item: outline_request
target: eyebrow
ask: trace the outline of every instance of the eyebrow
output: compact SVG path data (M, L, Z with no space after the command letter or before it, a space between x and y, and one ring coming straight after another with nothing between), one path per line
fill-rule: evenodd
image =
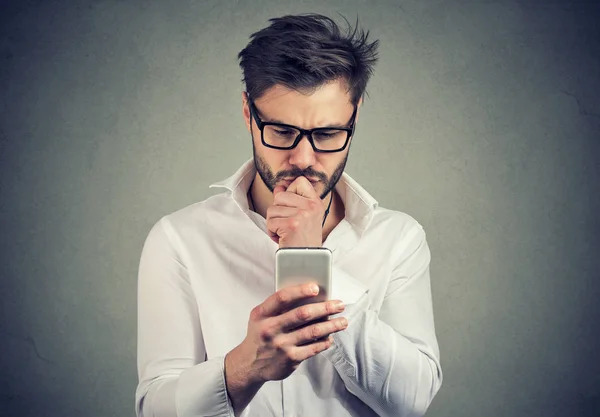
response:
M253 102L252 104L256 112L261 120L266 123L275 123L293 127L298 128L300 127L282 121L277 119L265 119ZM316 129L327 128L342 128L347 129L352 119L352 115L350 119L346 124L332 124L321 126L316 127ZM311 129L306 129L309 130Z

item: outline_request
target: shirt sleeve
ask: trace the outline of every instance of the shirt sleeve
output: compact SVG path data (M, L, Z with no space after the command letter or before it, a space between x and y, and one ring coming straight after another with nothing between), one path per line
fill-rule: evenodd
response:
M380 310L376 311L368 308L368 293L364 293L355 304L348 305L343 315L349 320L347 330L333 334L334 343L331 348L321 353L333 364L348 390L381 416L411 417L424 415L442 383L442 374L439 357L439 350L434 327L429 268L430 252L423 228L418 223L406 237L403 253L394 269ZM341 283L350 282L355 286L358 281L339 268L334 266L334 272Z
M206 416L233 417L234 413L227 393L224 376L224 356L207 360L197 306L185 265L181 261L170 237L172 231L167 218L163 217L151 230L144 244L139 265L138 280L138 330L137 365L139 382L136 389L135 404L137 417L177 417Z

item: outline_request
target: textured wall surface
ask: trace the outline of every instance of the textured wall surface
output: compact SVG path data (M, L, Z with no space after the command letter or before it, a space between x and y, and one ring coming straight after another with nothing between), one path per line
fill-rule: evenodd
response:
M0 2L0 277L0 416L86 416L132 416L136 375L136 276L141 246L152 224L163 215L210 196L207 185L230 175L252 152L241 114L241 75L236 58L251 33L267 25L267 18L290 13L316 12L360 21L381 42L380 57L361 115L347 170L385 206L411 214L425 227L431 249L434 306L445 381L427 415L431 417L600 416L599 312L600 244L600 38L598 2L520 1L277 1L24 1Z

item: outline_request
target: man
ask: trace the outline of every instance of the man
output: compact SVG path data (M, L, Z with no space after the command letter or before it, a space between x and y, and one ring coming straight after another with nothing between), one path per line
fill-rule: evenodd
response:
M441 385L442 377L432 311L429 269L430 253L422 226L409 215L383 208L344 171L368 78L377 59L377 42L367 43L368 34L356 29L343 35L333 21L321 15L300 15L271 19L270 26L252 35L252 41L239 55L247 91L242 94L242 113L253 142L253 157L229 179L217 185L228 190L162 218L151 230L143 248L139 269L138 358L139 382L136 393L137 416L362 416L422 416ZM327 246L333 253L333 295L330 300L290 309L295 301L316 296L309 283L274 292L274 256L277 248ZM314 323L329 315L330 320Z

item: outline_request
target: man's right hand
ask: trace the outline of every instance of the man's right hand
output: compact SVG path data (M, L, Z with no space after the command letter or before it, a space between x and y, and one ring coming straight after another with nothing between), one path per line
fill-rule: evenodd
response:
M323 302L307 304L294 308L295 303L318 295L318 286L309 283L282 289L273 294L251 311L246 338L225 357L225 374L228 392L236 409L244 408L264 382L272 380L281 380L287 377L305 360L329 348L333 342L330 335L347 328L347 320L343 317L313 323L317 320L342 312L345 308L340 300L330 300Z
M248 358L252 363L251 368L255 378L262 382L273 380L282 380L288 376L299 366L301 362L325 350L331 346L332 342L331 334L343 330L347 327L347 321L344 316L307 325L312 322L343 311L345 306L338 300L331 300L324 302L306 304L300 307L292 308L298 301L316 296L318 292L318 286L311 284L304 284L279 290L273 294L262 303L253 309L250 315L247 335L242 344L248 353Z

